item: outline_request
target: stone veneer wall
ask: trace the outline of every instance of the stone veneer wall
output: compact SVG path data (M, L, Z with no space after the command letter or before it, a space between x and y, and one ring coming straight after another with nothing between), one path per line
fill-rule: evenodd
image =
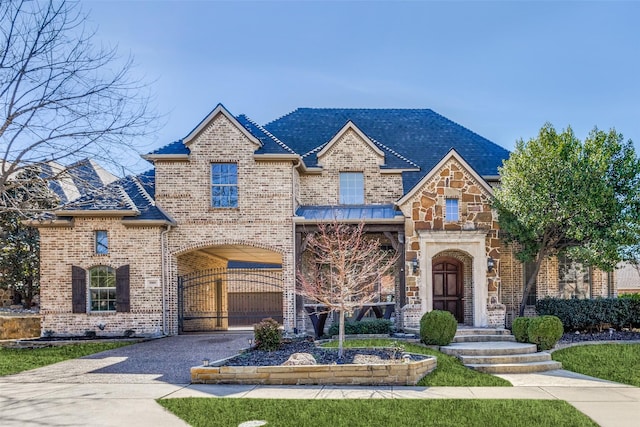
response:
M202 248L220 245L237 245L265 249L273 252L282 260L284 288L283 297L285 329L292 330L294 325L294 297L293 202L292 162L286 161L256 161L253 156L257 146L247 136L222 114L218 114L189 144L190 161L156 161L156 203L171 215L178 224L168 234L169 293L170 333L177 333L177 275L189 268L182 262L189 253ZM233 162L238 164L238 208L211 208L211 164L215 162Z
M324 205L333 206L339 204L339 172L363 172L364 178L364 204L392 204L403 195L402 178L401 173L381 173L380 166L383 162L382 158L372 150L369 144L362 140L358 134L352 130L347 130L317 162L322 166L322 174L301 174L298 200L301 205Z
M421 315L420 278L421 271L413 272L410 263L413 259L421 259L421 251L418 231L422 230L445 231L486 230L485 248L486 254L495 260L495 268L487 276L489 298L498 299L498 290L501 281L500 272L501 255L500 248L501 243L498 237L499 228L495 212L491 209L489 193L455 158L451 158L437 170L432 172L429 178L416 193L400 207L406 218L405 227L406 254L407 266L406 290L407 304L402 309L405 325L409 328L418 328ZM445 217L445 204L447 198L457 198L459 206L459 221L447 221ZM467 322L467 310L465 305L465 322ZM469 298L469 304L473 304L473 298ZM442 250L447 251L447 247L443 245ZM475 284L477 279L471 278Z
M99 335L122 335L124 331L131 330L140 335L154 335L162 333L162 313L161 260L160 227L125 227L118 218L75 218L73 227L43 227L39 229L41 240L41 305L40 309L42 333L51 331L56 335L82 335L87 331L94 331ZM72 303L71 266L78 266L86 270L95 266L104 265L115 268L130 264L130 297L131 311L126 313L104 312L72 313ZM109 254L96 256L94 246L94 234L96 230L108 230ZM97 324L105 324L104 330L98 330Z

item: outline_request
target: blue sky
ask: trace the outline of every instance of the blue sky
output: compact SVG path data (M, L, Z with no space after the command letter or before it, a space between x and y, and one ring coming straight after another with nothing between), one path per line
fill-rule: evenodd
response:
M90 0L82 5L91 23L97 26L96 41L109 45L117 45L120 53L133 55L138 73L150 81L164 126L154 135L140 142L138 149L148 151L183 137L220 101L235 115L244 113L262 125L300 107L429 108L511 150L517 139L534 137L547 120L559 129L570 125L582 140L595 125L604 130L613 127L640 148L640 2L559 2L543 1L453 2L307 1L111 1Z

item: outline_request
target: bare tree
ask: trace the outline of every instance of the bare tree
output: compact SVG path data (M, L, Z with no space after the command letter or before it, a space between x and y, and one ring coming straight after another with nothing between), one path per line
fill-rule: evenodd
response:
M382 248L379 240L366 235L363 222L358 225L340 223L336 221L329 224L319 224L317 233L310 236L306 248L307 260L297 273L300 285L299 294L308 299L320 304L325 312L337 311L339 315L339 358L343 356L344 328L345 315L364 305L375 301L379 294L377 285L382 279L395 265L398 255L389 253Z
M119 57L115 49L96 46L91 42L95 33L86 29L86 16L82 14L77 2L55 1L1 1L0 2L0 167L0 211L25 209L8 196L12 187L25 185L15 178L21 170L51 163L68 165L86 158L115 163L117 158L126 158L123 152L132 151L131 139L148 133L155 116L149 109L148 87L132 77L132 60ZM59 175L67 171L58 169L56 174L50 174L44 179L57 179Z

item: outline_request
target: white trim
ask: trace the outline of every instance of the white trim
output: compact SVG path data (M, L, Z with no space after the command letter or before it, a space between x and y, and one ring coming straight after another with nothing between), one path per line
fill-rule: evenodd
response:
M341 130L337 132L335 136L317 153L317 158L319 159L327 153L337 142L343 135L350 130L356 133L356 135L364 141L374 152L374 153L380 157L381 161L379 165L384 165L385 153L379 149L352 121L348 121Z
M416 194L427 182L433 178L436 173L450 161L454 160L459 163L460 166L467 171L489 196L493 196L493 189L457 152L453 147L419 182L406 194L394 204L399 206L404 204L416 195Z
M418 230L420 250L420 281L419 290L421 301L421 312L424 313L433 310L433 297L432 266L433 258L439 253L450 250L466 252L472 259L472 266L473 326L478 327L488 327L488 314L487 310L488 292L486 272L487 268L486 251L485 247L486 231L442 231Z
M58 216L87 217L128 217L140 215L140 211L124 210L61 210L53 212Z
M198 126L189 133L183 140L185 146L188 146L196 136L216 118L219 114L223 115L254 144L262 148L262 143L237 121L237 119L232 115L229 112L222 104L218 104L214 110L204 119L200 122Z
M150 161L189 161L191 157L187 154L147 154L140 156L144 159Z

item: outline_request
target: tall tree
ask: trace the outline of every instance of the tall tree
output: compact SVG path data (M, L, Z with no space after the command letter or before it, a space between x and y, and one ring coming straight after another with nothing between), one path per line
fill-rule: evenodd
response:
M38 230L23 224L24 217L20 212L25 211L45 210L53 208L58 202L57 198L48 189L45 181L40 178L40 172L36 167L22 170L13 178L23 184L9 189L8 195L19 210L12 210L0 211L0 288L11 289L19 300L23 301L25 309L31 307L34 296L39 293L39 250L40 244Z
M343 356L344 329L345 315L353 313L354 310L374 301L379 297L378 285L384 276L394 267L398 254L390 254L382 249L380 241L365 234L364 224L354 225L335 222L327 224L319 224L317 233L310 235L306 248L308 258L298 272L298 278L300 285L299 294L321 305L324 312L339 312L339 358Z
M507 241L519 243L517 257L524 262L533 262L535 266L526 280L520 310L523 316L526 301L543 261L549 257L564 253L579 261L608 271L614 268L617 262L634 255L628 249L638 242L640 226L640 164L631 142L624 142L622 135L612 130L605 132L595 128L582 143L569 128L559 133L549 124L544 124L537 137L526 142L518 140L515 150L500 169L501 185L495 192L494 206L499 216L501 231Z
M0 195L0 211L20 209L7 195L11 189L25 182L13 179L20 170L50 162L69 164L84 158L113 162L117 158L124 158L122 151L131 150L130 143L132 139L148 132L154 116L148 107L147 87L132 77L132 61L118 57L115 49L96 47L92 42L94 33L86 30L86 18L79 10L79 3L53 0L45 1L0 0ZM55 173L47 175L48 180L58 178Z

